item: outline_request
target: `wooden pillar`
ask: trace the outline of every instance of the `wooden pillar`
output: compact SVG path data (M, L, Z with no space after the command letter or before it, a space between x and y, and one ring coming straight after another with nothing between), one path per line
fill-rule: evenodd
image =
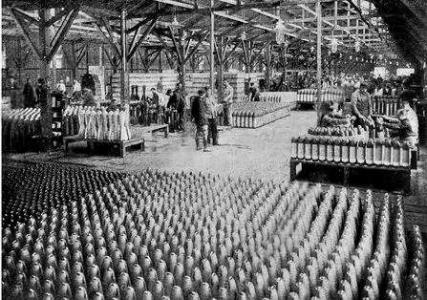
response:
M49 61L49 65L51 62L51 67L49 71L50 71L51 83L51 88L54 88L56 86L57 82L56 58L54 54L53 56L50 63Z
M319 116L320 110L321 93L322 87L322 56L321 52L322 40L322 15L321 4L320 0L316 2L317 27L317 77L317 102L318 120L319 123L320 119L320 114Z
M18 82L19 86L22 86L22 69L23 65L22 52L22 45L20 37L17 41L18 55L16 66L18 70Z
M284 51L284 55L283 70L283 79L284 83L286 81L286 77L287 63L287 51L288 45L285 45L284 48L283 53Z
M48 48L47 41L52 39L51 34L52 33L46 25L49 13L47 9L41 8L39 11L40 24L39 27L39 36L40 58L40 78L43 78L48 84L49 76L49 69ZM40 105L41 135L44 140L46 150L50 148L50 139L52 135L51 99L49 95L43 105Z
M75 44L76 43L72 42L71 47L72 52L71 54L73 57L72 74L72 81L74 85L74 80L77 79L77 74L78 64L76 63L77 59L76 58L76 53Z
M182 84L184 91L185 89L185 74L186 76L185 69L185 62L183 62L179 61L177 66L178 76L178 81Z
M268 90L270 89L271 81L271 43L269 43L266 48L266 58L265 56L266 64L266 70L265 79L266 89Z
M103 45L101 44L98 48L99 52L98 50L99 54L99 66L103 66Z
M89 73L89 44L87 44L85 52L86 58L86 73Z
M215 82L215 65L214 54L215 32L214 13L213 9L214 5L214 0L211 0L210 3L210 87L213 94Z
M49 76L49 67L47 59L47 39L48 31L46 25L45 27L45 23L47 19L47 13L46 9L43 8L39 10L39 16L41 24L40 23L39 30L39 44L41 48L40 69L40 76L38 77L45 79L46 81Z
M218 87L217 91L218 93L218 97L220 101L223 99L223 95L224 89L223 90L224 78L224 51L225 49L223 37L221 35L218 40L217 51L218 51L217 55L218 59L217 66L217 81Z
M121 39L120 50L121 56L121 71L120 75L121 81L120 79L121 85L120 87L121 89L120 93L121 97L121 103L125 103L129 102L129 83L128 76L127 53L127 35L126 30L127 24L126 20L127 16L127 11L124 7L121 12L121 20L120 24L121 34Z
M159 72L162 73L162 49L159 49L159 58L158 62L159 66Z

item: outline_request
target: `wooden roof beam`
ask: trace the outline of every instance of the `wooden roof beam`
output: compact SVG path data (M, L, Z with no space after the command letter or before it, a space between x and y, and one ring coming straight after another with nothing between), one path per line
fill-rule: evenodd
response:
M357 38L353 36L352 35L349 31L342 27L337 25L336 27L333 23L325 20L324 21L322 17L322 22L332 27L334 27L338 29L338 30L342 30L342 31L347 33L349 37L353 38L353 39L357 40ZM306 11L312 14L312 15L316 15L316 12L312 10L305 5L301 4L302 5L297 5Z

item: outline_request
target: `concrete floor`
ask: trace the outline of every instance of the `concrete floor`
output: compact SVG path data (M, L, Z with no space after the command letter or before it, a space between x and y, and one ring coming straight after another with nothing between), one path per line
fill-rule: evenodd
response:
M38 160L45 160L99 167L131 172L142 170L148 167L170 171L200 171L223 175L246 177L252 177L283 181L289 180L290 137L305 132L309 127L315 125L316 114L312 111L293 111L290 116L257 129L246 129L240 128L226 129L220 133L219 146L211 147L212 152L195 151L194 133L190 130L184 133L171 133L169 138L164 138L162 133L149 134L144 136L146 143L146 148L144 152L138 151L130 152L124 159L104 156L89 156L77 150L75 155L66 157L61 152L50 155L40 154L14 154L7 157L15 159ZM133 128L134 135L142 135L137 128Z

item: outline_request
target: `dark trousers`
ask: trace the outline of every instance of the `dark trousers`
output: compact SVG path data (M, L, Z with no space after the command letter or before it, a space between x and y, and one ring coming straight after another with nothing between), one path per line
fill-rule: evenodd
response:
M232 126L232 104L230 103L228 103L223 105L223 109L224 125L227 126Z
M178 129L180 130L184 130L185 122L185 118L184 111L178 111Z
M203 146L203 149L207 149L207 147L208 141L207 143L208 135L208 125L206 125L196 124L196 135L195 139L196 143L196 150L201 150Z
M210 143L212 138L212 144L214 145L218 145L218 135L217 120L216 118L212 118L208 120L208 143Z

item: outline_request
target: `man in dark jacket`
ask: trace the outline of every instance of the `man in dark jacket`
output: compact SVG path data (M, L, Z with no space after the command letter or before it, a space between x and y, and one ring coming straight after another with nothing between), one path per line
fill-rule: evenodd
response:
M81 88L84 89L86 88L91 90L93 95L95 94L95 82L94 78L91 74L87 73L83 75L82 79Z
M158 94L155 88L151 88L151 104L157 108L159 105L159 101L160 99Z
M92 90L88 88L84 88L83 91L83 106L96 106L96 102L92 93Z
M208 143L207 144L208 132L208 111L206 99L206 94L205 90L199 90L197 95L192 102L191 111L192 120L193 120L196 126L196 138L195 136L196 144L196 150L202 150L201 143L203 143L203 148L205 152L209 151L207 147Z
M23 92L24 100L24 107L27 108L34 107L36 103L36 94L34 89L30 82L30 80L28 77L25 85L24 86Z
M170 92L170 96L167 105L167 109L168 121L171 133L172 132L174 132L177 127L178 118L177 107L178 98L177 94L176 89L172 92Z
M176 97L176 107L178 114L178 130L183 131L184 129L185 120L184 115L186 102L185 99L185 92L181 83L178 83L175 91Z
M45 106L47 105L47 101L48 87L47 87L45 79L41 78L39 78L37 84L36 93L37 99L37 103L41 106Z
M367 91L367 84L364 82L360 83L355 85L356 90L353 93L351 97L351 101L353 113L356 118L356 125L367 126L372 127L375 125L373 120L371 116L372 112L372 108L370 95Z

